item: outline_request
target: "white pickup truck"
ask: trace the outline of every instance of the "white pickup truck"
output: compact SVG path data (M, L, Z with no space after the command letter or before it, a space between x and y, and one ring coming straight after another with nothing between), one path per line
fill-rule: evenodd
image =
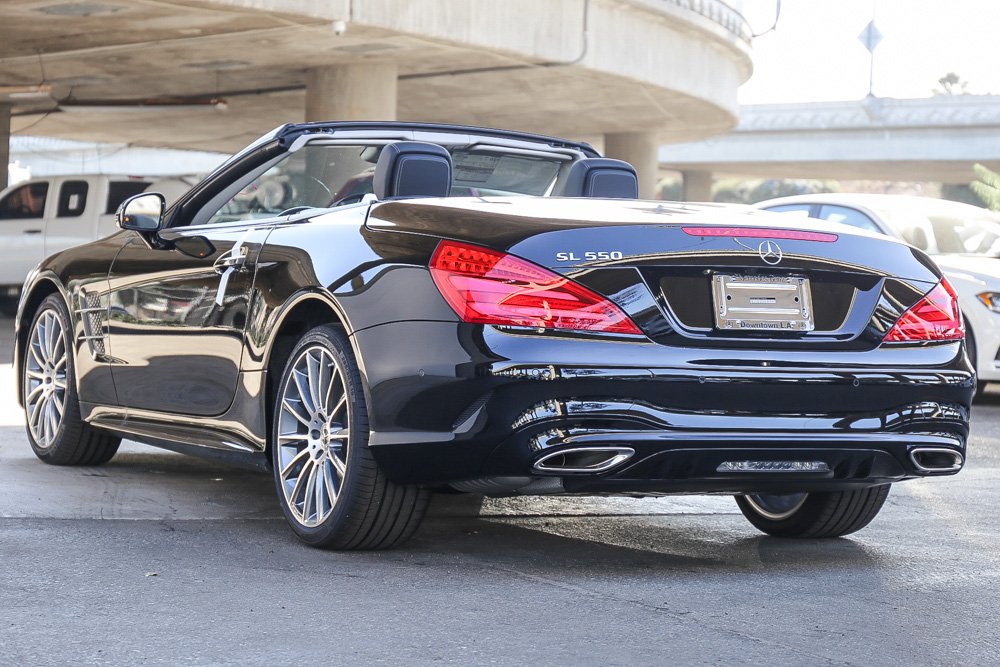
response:
M16 307L22 284L30 270L44 258L56 252L106 236L116 231L114 213L124 199L144 191L155 183L157 191L177 195L192 184L181 178L160 180L149 177L98 175L73 175L35 178L13 185L0 193L0 312L11 313Z

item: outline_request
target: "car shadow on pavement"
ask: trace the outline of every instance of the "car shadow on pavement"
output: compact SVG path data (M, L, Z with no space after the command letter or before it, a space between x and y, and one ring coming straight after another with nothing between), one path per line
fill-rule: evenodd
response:
M853 570L876 561L879 556L854 540L789 540L758 536L736 511L663 511L664 502L636 505L636 514L609 499L545 499L544 507L525 498L516 502L492 501L484 511L479 497L437 494L416 538L399 550L387 553L406 560L424 558L440 564L469 559L515 573L529 568L537 577L560 577L569 569L581 574L645 576L653 572L674 576L707 572L814 571L835 568ZM300 545L283 522L271 476L130 443L109 463L100 467L69 468L44 465L33 456L19 427L0 428L0 518L93 520L118 519L161 521L181 528L187 522L210 522L224 533L226 524L245 523L240 532L252 532L282 554L300 552L317 563L347 558L360 563L377 556L371 553L331 554ZM585 501L587 514L575 513Z
M852 539L816 540L781 539L760 535L740 536L742 517L673 515L668 517L631 517L615 516L578 518L562 517L529 520L480 518L476 519L431 519L425 523L408 549L412 553L454 553L511 566L530 566L537 574L560 577L570 568L579 572L599 572L604 576L646 576L652 573L675 576L690 574L779 571L786 572L828 570L841 568L852 571L877 563L878 555Z

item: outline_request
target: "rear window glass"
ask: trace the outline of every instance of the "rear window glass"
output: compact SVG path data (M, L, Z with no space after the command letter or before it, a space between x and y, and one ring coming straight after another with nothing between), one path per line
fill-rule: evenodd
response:
M87 181L66 181L61 185L57 213L57 217L77 217L83 214L86 207L87 197L89 187Z
M109 194L105 213L110 214L115 213L122 202L126 199L134 195L142 193L151 184L146 181L114 181L109 184Z

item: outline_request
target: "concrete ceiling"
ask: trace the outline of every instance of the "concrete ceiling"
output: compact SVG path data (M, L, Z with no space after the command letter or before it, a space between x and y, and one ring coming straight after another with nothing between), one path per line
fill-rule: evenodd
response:
M334 35L328 12L302 10L325 5L297 0L97 0L73 3L63 0L5 0L0 6L0 100L14 104L13 132L102 141L124 141L140 145L232 151L279 124L303 120L306 73L310 68L375 60L394 60L400 70L398 119L491 125L578 137L601 133L656 129L668 141L689 140L723 132L735 123L735 86L749 75L749 57L744 45L697 31L698 16L677 33L677 19L656 14L645 17L666 31L696 42L704 60L718 58L718 97L702 92L712 63L699 62L698 72L657 72L657 61L651 61L653 74L622 75L606 62L608 49L593 49L586 62L558 64L527 48L485 48L469 41L445 40L432 28L422 32L379 27L388 20L352 21L344 35ZM651 10L620 0L593 0L614 16ZM202 103L174 108L159 106L163 101ZM665 85L653 78L677 79L679 85ZM225 110L206 102L224 98ZM288 7L298 11L276 12L273 7ZM604 39L595 28L590 39ZM380 3L370 2L372 17Z

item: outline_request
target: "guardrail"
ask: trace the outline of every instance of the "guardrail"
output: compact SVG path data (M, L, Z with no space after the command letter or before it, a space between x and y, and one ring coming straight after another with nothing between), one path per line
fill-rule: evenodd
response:
M672 5L678 8L691 11L721 26L737 38L749 45L752 39L752 31L746 19L740 12L722 0L660 0L661 3Z

